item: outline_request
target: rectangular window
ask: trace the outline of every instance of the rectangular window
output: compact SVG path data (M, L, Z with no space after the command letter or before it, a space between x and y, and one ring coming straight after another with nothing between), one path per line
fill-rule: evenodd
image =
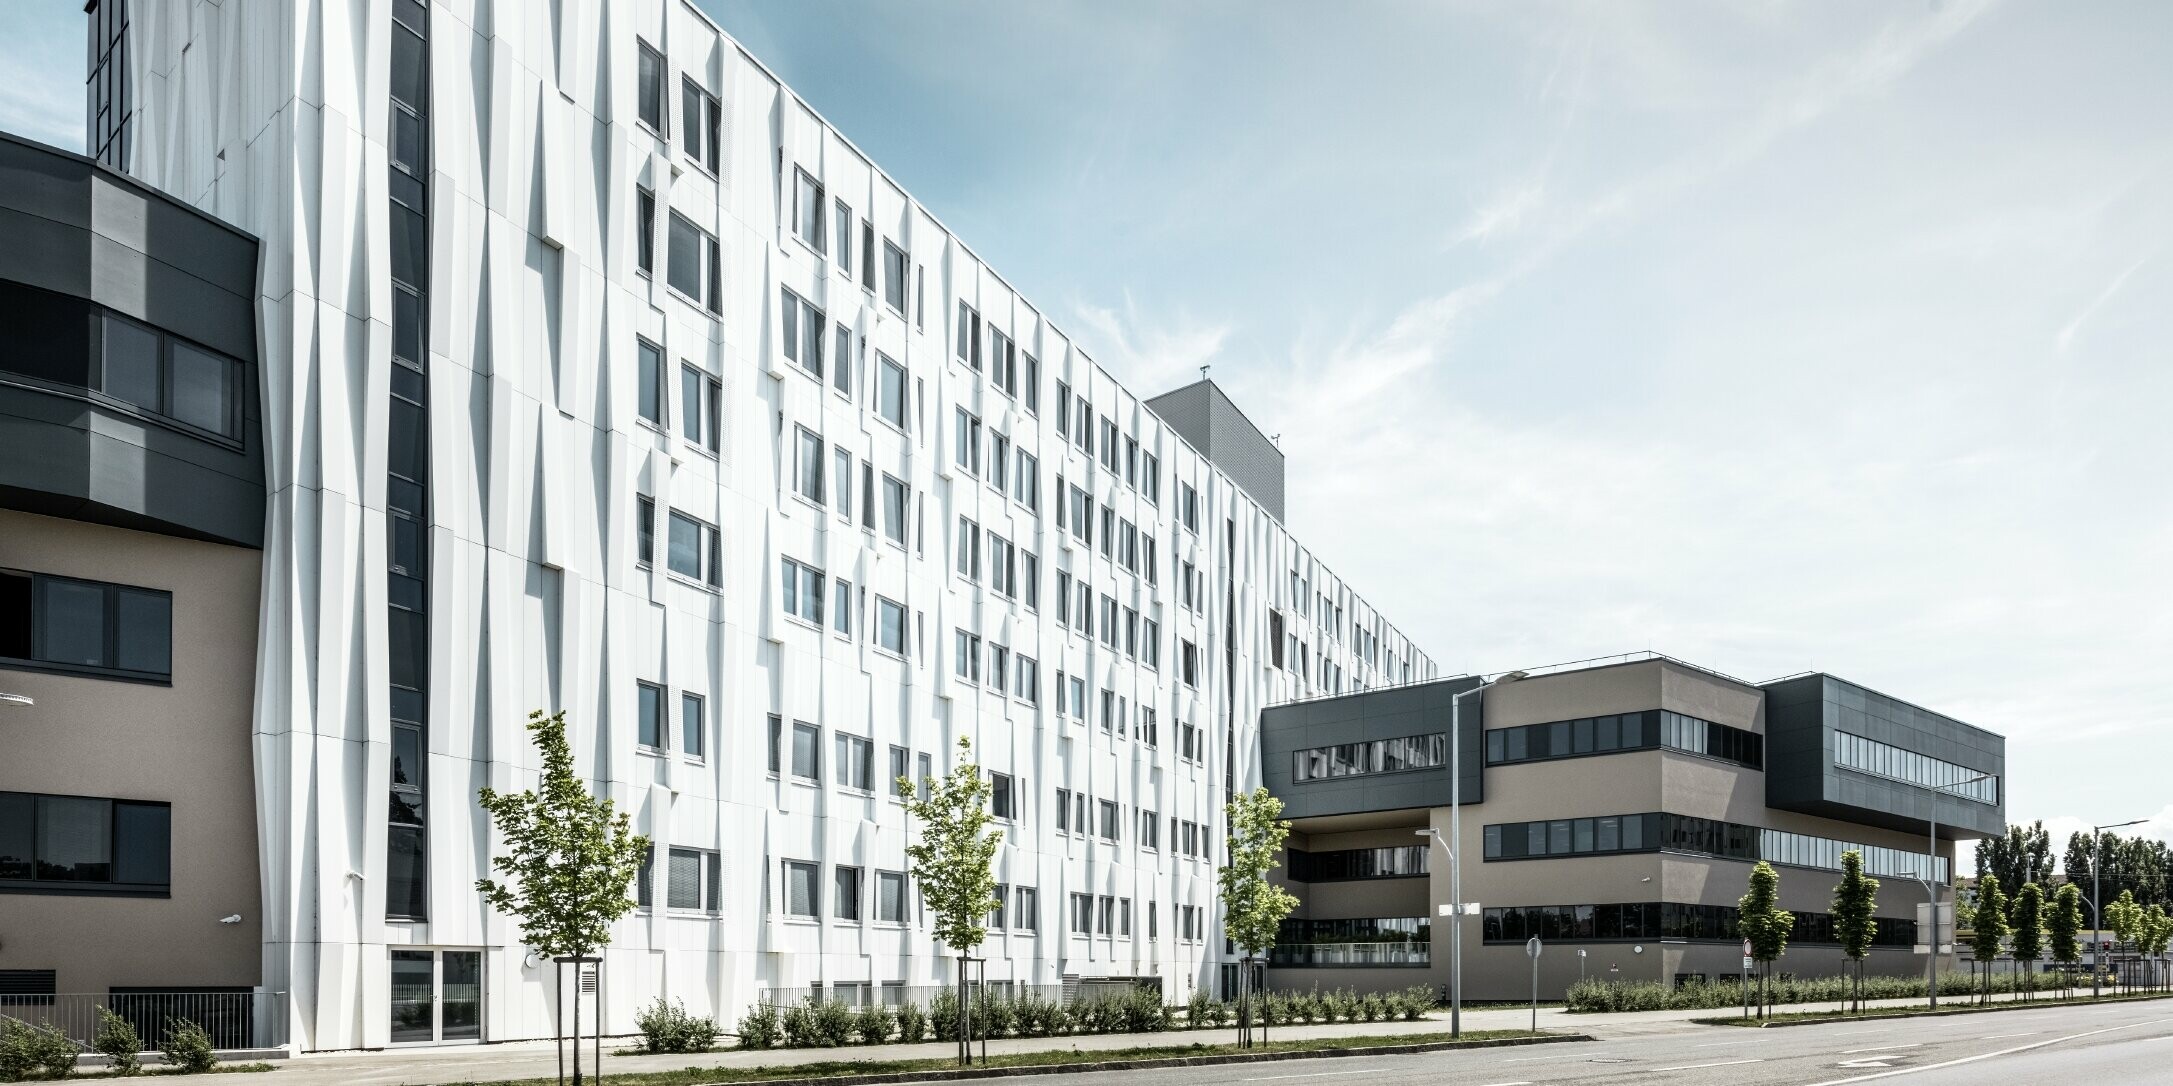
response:
M824 443L821 436L803 427L796 427L794 475L794 490L802 497L818 505L826 504Z
M822 571L789 558L781 558L780 592L786 614L817 625L823 622L825 577Z
M835 201L835 236L837 243L837 260L839 269L847 280L853 279L853 252L852 213L850 207L841 199Z
M664 425L663 414L665 397L664 380L664 362L661 348L645 339L637 339L638 369L638 411L641 418L660 427Z
M1093 900L1091 895L1080 893L1070 893L1069 898L1071 906L1070 933L1077 935L1092 935Z
M1015 904L1012 917L1012 926L1016 929L1030 932L1038 930L1038 912L1037 889L1030 887L1016 887L1015 892Z
M1038 459L1020 448L1017 453L1017 469L1013 476L1012 497L1038 515Z
M1030 704L1038 706L1038 663L1033 658L1022 655L1014 656L1013 694Z
M820 782L820 731L816 726L805 722L795 722L793 726L792 773L795 777L816 783Z
M781 312L779 338L785 357L820 381L824 375L825 314L787 288L781 288Z
M878 413L886 421L901 430L907 429L906 416L906 370L882 352L876 352L879 365L878 384Z
M960 516L955 545L955 563L958 574L969 581L978 581L981 562L981 534L978 525L968 518Z
M842 787L864 791L873 791L873 744L869 739L838 732L834 737L835 768L838 784Z
M886 474L883 480L883 533L893 542L902 546L905 542L909 489L903 481Z
M819 917L819 864L808 862L787 860L782 862L784 885L783 904L786 915L813 919Z
M672 573L689 580L708 584L713 587L721 586L721 539L716 528L677 511L672 511L669 518L668 567Z
M656 199L654 193L645 188L637 188L636 251L638 272L645 276L653 276L655 261Z
M43 666L72 673L161 682L171 679L172 603L170 592L0 569L0 660Z
M954 459L956 464L968 474L978 476L980 471L982 426L981 419L962 408L955 409L955 424Z
M682 693L681 752L691 757L703 757L706 751L706 702L700 694Z
M717 884L721 866L718 852L674 847L668 850L668 862L666 902L669 909L685 911L719 911L722 890Z
M906 655L905 636L905 610L902 604L877 596L877 644L881 648L901 656Z
M640 121L661 136L665 136L665 61L663 55L644 42L640 42L637 73L637 114Z
M954 670L958 678L968 682L979 683L981 674L981 637L958 628L954 633Z
M652 749L661 749L663 745L663 712L664 690L659 686L645 682L637 682L638 694L637 717L637 741L640 746Z
M169 891L171 864L171 813L168 804L0 791L0 891L27 890L65 894L133 894L164 897Z
M884 290L886 304L902 317L905 313L907 292L906 271L909 262L907 253L886 239L884 244L885 258Z
M851 329L842 321L835 324L835 345L830 366L833 386L841 394L850 398L851 392L854 353L852 349L853 338Z
M653 565L655 525L655 505L653 500L645 496L637 496L637 563L645 567Z
M853 633L853 604L852 587L849 582L839 579L834 584L835 590L832 595L832 627L838 634L850 638Z
M688 158L714 176L719 172L719 141L721 125L721 102L691 78L683 78L682 122L684 150Z
M1014 780L1010 775L991 772L990 812L993 817L1001 819L1014 820L1019 817L1017 791Z
M1106 840L1115 841L1119 839L1119 807L1114 801L1103 800L1098 803L1100 836Z
M97 390L141 409L223 437L238 437L240 417L238 392L242 384L237 362L106 312L100 316L100 373ZM406 353L420 354L411 347Z
M955 344L955 357L978 373L982 370L981 320L977 311L962 301L959 305L959 312Z
M805 170L795 167L794 233L802 242L819 253L826 253L825 216L826 210L823 186Z
M683 364L681 388L681 419L682 435L686 441L714 454L720 451L721 410L721 383L697 367Z
M876 921L884 923L905 923L906 877L902 872L883 871L877 874L877 886L878 892Z

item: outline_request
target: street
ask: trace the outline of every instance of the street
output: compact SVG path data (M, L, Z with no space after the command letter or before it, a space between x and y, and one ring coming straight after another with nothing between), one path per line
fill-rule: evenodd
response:
M2154 1002L2096 1007L2052 1007L1957 1017L1851 1022L1756 1030L1664 1024L1627 1032L1593 1020L1588 1031L1603 1039L1583 1044L1385 1057L1331 1059L1141 1071L1127 1077L1150 1084L1183 1082L1187 1086L1307 1085L1311 1080L1362 1079L1366 1086L1528 1086L1680 1083L1689 1086L1829 1086L1895 1079L1914 1086L2065 1081L2102 1085L2167 1082L2173 1051L2173 1007ZM1099 1079L1092 1074L1043 1079L1052 1086L1090 1086Z

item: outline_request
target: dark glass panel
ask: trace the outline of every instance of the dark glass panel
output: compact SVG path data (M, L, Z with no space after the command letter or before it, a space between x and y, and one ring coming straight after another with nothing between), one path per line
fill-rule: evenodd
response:
M124 669L162 675L171 674L171 598L167 593L121 588L115 590L117 595L116 666Z
M56 579L45 579L40 582L41 605L39 609L41 631L38 658L49 662L93 666L107 666L106 609L107 590L103 587Z
M38 800L36 843L37 879L52 881L106 882L111 880L111 853L112 805L109 800L77 797L41 796Z
M0 879L30 879L35 877L34 862L34 832L37 797L26 793L0 792Z
M420 919L426 917L426 857L424 832L420 827L397 825L388 828L387 847L386 913L391 918ZM399 1029L396 1018L395 1035L397 1040Z
M127 321L109 315L104 319L102 331L102 373L100 389L107 394L152 412L163 412L164 405L160 342L156 333Z

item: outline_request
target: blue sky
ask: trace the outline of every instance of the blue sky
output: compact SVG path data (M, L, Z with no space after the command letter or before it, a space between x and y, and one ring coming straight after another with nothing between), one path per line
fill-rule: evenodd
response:
M2173 671L2173 303L2172 6L2162 4L1848 3L945 3L702 0L722 24L1140 393L1184 383L1204 364L1290 456L1290 526L1449 670L1494 671L1651 647L1750 680L1823 669L2007 734L2011 816L2056 826L2157 815L2152 830L2173 839ZM0 128L79 143L82 15L73 0L17 0L0 10Z

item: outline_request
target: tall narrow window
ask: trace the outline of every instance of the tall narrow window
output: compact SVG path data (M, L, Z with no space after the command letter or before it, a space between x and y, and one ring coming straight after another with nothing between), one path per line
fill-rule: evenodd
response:
M785 357L819 380L824 376L825 318L823 312L788 289L781 288L781 309L779 339Z
M644 276L653 275L655 259L655 222L656 202L654 193L645 188L637 188L636 246L637 270Z
M825 234L826 209L822 184L803 169L795 168L794 234L804 243L819 253L826 253Z
M681 704L681 753L693 757L703 757L706 751L706 701L701 695L683 692Z
M645 339L637 339L638 366L637 375L638 393L637 398L639 417L658 426L663 426L664 382L664 366L661 348Z
M685 440L714 454L720 452L721 404L721 383L694 365L683 365L681 395L682 433Z
M665 99L664 78L665 64L663 55L645 43L640 43L637 73L637 111L639 120L660 135L665 133L664 103Z
M885 420L901 430L906 429L906 371L888 356L879 351L875 354L879 363L878 413Z
M721 124L721 103L690 77L683 79L682 110L683 143L687 157L713 175L719 173L719 140Z
M886 304L903 317L906 307L907 283L906 279L908 260L906 252L885 239L885 263L884 286Z
M837 259L840 271L849 281L853 276L854 239L851 229L852 213L846 202L841 199L835 202L835 236L837 243Z

